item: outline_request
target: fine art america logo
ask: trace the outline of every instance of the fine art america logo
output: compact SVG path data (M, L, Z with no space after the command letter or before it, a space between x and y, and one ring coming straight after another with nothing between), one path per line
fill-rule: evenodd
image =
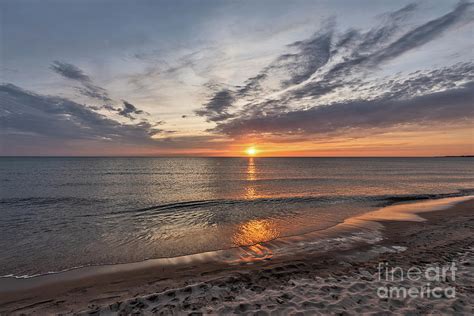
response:
M417 266L413 266L407 269L396 266L391 266L386 262L378 264L378 281L385 284L377 288L377 295L382 298L455 298L456 294L456 288L448 283L455 282L457 269L454 261L450 264L442 266L438 264L431 265L421 268Z

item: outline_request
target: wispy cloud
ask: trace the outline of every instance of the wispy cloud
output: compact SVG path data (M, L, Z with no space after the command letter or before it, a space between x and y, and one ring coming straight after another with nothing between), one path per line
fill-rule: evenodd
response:
M427 94L406 99L396 99L386 98L374 100L356 100L315 107L305 110L297 110L273 115L249 117L241 117L219 125L216 131L233 136L245 134L253 135L272 134L304 135L308 137L320 138L329 133L335 133L349 132L354 129L363 129L367 134L376 133L377 129L390 128L397 125L417 124L418 126L427 125L434 126L438 123L444 123L462 120L468 122L474 120L474 109L472 102L474 95L474 82L453 89Z
M448 68L417 72L404 77L370 78L370 74L382 65L440 37L444 33L462 23L471 23L473 4L461 2L451 11L444 15L408 29L405 22L417 9L415 3L385 15L381 24L365 32L353 29L336 34L333 20L329 20L323 28L308 39L288 45L289 52L281 55L257 74L246 81L244 85L219 91L197 113L218 124L212 131L233 136L264 133L278 135L285 134L318 135L361 128L367 129L389 127L400 124L425 124L472 118L473 74L473 64L468 62Z
M0 119L2 137L9 138L26 134L30 135L32 139L40 139L44 137L67 140L82 139L123 142L128 143L152 143L151 136L161 132L156 126L148 122L142 122L135 124L123 124L96 112L87 107L65 98L53 96L40 95L20 88L11 84L0 85L0 101L2 105Z
M76 87L76 90L80 92L81 94L90 98L102 101L107 103L100 106L91 106L90 108L97 110L104 109L114 112L119 115L132 120L137 118L133 115L143 115L141 114L149 115L149 113L139 109L128 101L122 100L123 107L117 107L113 105L114 101L109 97L109 93L105 89L94 84L91 78L80 68L72 64L58 61L54 61L51 66L51 69L65 78L81 83L82 87Z
M75 81L81 84L81 86L76 88L77 91L83 95L90 98L95 99L106 102L111 102L112 100L109 96L108 92L103 88L94 84L90 77L83 72L84 71L72 64L58 61L54 61L50 67L53 71L65 78Z

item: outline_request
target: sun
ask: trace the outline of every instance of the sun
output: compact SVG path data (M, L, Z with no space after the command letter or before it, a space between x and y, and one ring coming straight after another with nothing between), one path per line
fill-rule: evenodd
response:
M250 147L246 149L246 154L249 156L255 156L257 154L257 150L253 147Z

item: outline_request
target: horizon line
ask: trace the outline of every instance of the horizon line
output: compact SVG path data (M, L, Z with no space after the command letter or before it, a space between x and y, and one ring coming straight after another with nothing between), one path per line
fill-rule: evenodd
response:
M474 154L469 154L465 155L447 155L425 156L248 156L244 155L234 156L210 156L188 155L0 155L0 158L474 158Z

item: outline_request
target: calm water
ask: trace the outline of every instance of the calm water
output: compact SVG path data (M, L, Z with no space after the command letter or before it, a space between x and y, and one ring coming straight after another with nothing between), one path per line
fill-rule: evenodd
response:
M0 275L31 275L86 265L141 261L148 258L169 257L252 244L277 238L327 228L349 217L389 203L423 197L442 197L448 195L465 195L474 193L474 159L470 158L248 158L0 158Z

